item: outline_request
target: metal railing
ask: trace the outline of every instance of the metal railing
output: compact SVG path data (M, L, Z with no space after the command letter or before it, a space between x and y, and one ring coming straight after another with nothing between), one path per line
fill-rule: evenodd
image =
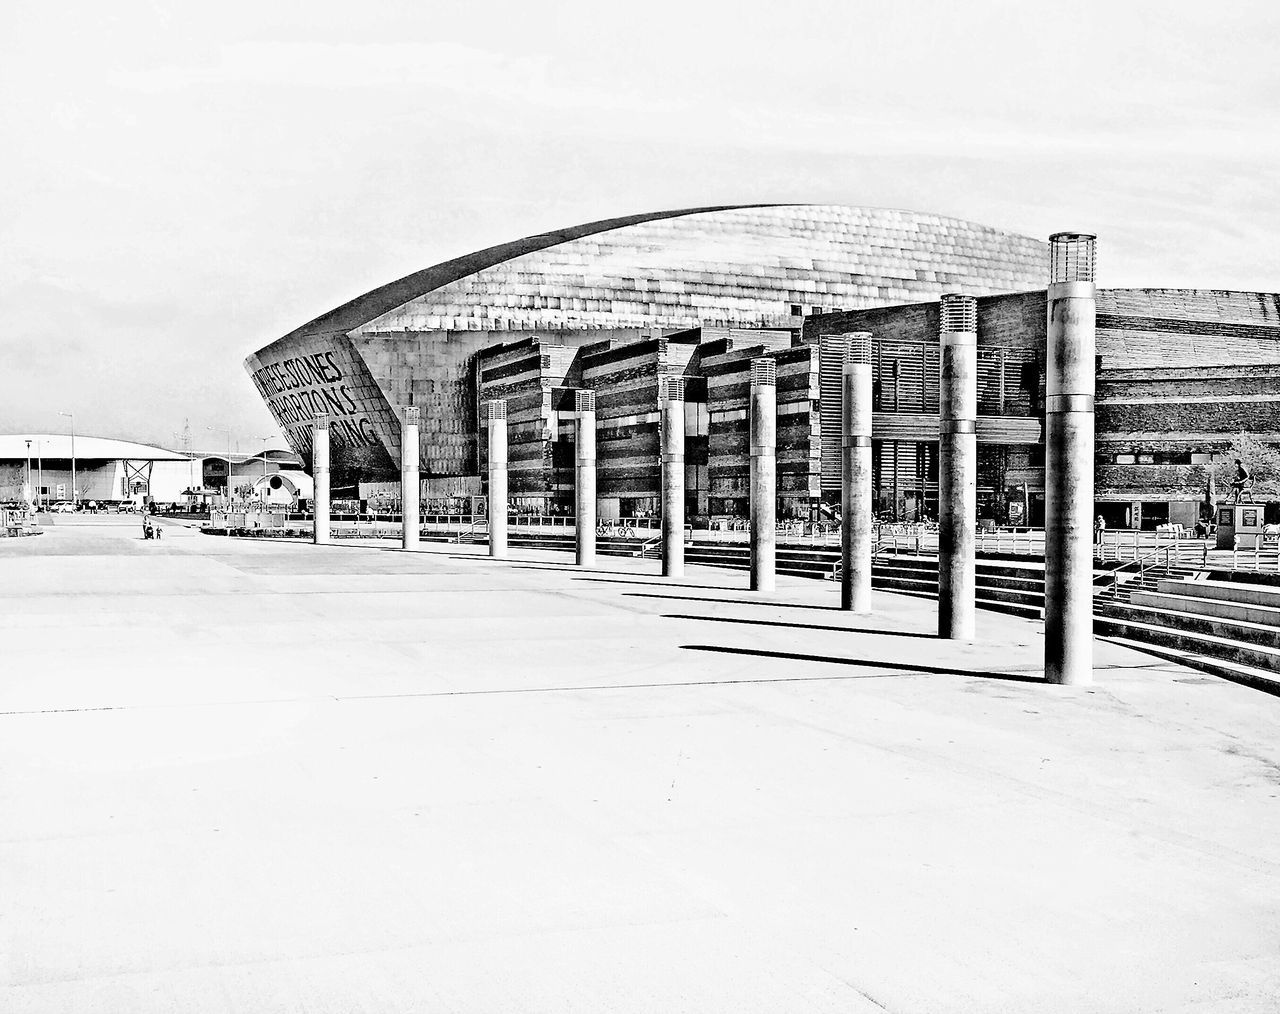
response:
M1233 542L1231 550L1231 569L1240 569L1240 555L1242 550L1252 554L1252 567L1247 569L1261 570L1272 553L1276 553L1276 566L1280 570L1280 536L1267 533L1238 533L1233 536ZM1241 546L1242 540L1248 540L1252 545Z
M1167 572L1176 566L1187 564L1202 568L1208 567L1208 544L1202 540L1176 540L1171 543L1157 546L1147 553L1131 560L1094 579L1095 595L1100 597L1110 592L1112 598L1119 598L1121 585L1129 583L1120 581L1121 574L1134 572L1138 584L1142 584L1148 572L1161 569ZM1163 555L1164 564L1159 563Z
M1180 531L1158 530L1151 532L1135 530L1104 530L1098 534L1095 544L1095 555L1102 560L1112 559L1118 561L1124 559L1127 555L1130 560L1135 560L1150 550L1159 549L1167 545L1175 545L1182 541Z
M892 551L895 556L900 552L903 546L911 548L913 552L919 554L919 536L906 536L891 535L873 539L871 553L872 567L882 555ZM835 581L840 579L843 569L843 558L838 558L832 565L830 579Z
M452 541L460 545L465 540L470 541L474 541L478 533L483 530L487 536L489 525L487 517L475 516L465 528L460 527L456 536Z

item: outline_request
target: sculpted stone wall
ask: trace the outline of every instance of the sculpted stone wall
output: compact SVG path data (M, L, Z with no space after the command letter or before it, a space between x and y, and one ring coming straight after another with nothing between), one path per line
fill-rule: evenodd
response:
M395 413L349 340L343 335L326 335L279 342L248 358L245 367L293 450L310 466L313 419L320 412L330 417L331 453L335 461L348 463L353 468L362 464L372 471L389 471L399 456L399 426Z

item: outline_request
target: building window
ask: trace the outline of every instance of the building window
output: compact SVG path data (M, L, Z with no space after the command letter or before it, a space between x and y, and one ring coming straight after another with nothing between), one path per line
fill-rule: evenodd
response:
M802 316L802 306L798 304L790 304L790 312L791 316Z

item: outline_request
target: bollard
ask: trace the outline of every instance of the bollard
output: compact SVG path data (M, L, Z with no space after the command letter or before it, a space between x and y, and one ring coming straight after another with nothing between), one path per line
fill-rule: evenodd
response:
M318 415L314 418L312 438L312 466L314 486L313 509L313 545L329 544L331 540L330 517L330 442L329 419L327 415Z
M404 410L401 445L401 502L402 524L402 548L409 551L418 547L420 533L420 485L419 470L420 442L419 431L420 409L411 406Z
M489 557L497 559L506 557L508 549L508 462L506 400L492 400L487 402L488 440L488 501Z
M664 576L675 577L683 576L684 564L684 392L684 379L668 376L663 381L661 420L662 460L661 485L662 520L662 572Z
M1093 680L1092 526L1094 483L1095 305L1095 237L1087 234L1057 233L1050 237L1050 283L1047 294L1046 443L1045 646L1045 677L1051 683L1085 685Z
M976 557L977 463L976 432L977 400L977 300L969 295L948 294L941 297L940 310L938 608L938 633L941 638L973 640L976 626ZM1013 538L1016 553L1016 532Z
M872 462L871 458L872 406L871 334L864 331L847 335L848 343L843 372L842 407L842 564L841 609L858 613L869 613L871 608L872 541Z
M750 590L772 592L776 586L776 361L763 356L751 362L750 411L750 530L751 548Z
M585 567L594 566L596 555L596 436L595 391L579 390L575 392L576 423L575 430L575 455L576 459L575 484L576 564Z

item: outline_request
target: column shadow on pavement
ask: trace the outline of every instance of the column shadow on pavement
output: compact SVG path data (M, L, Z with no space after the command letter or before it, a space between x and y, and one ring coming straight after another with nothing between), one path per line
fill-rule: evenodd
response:
M605 582L628 583L650 583L643 580L643 575L637 576L634 571L612 571L581 567L573 564L558 565L550 564L532 564L522 563L512 567L516 569L549 570L562 573L583 575L574 579L579 580L593 580ZM615 575L615 577L590 577L584 575ZM634 581L618 580L630 576Z
M828 656L716 645L685 644L680 646L682 650L741 655L795 661L815 662L936 675L963 676L1017 682L1049 685L1042 675L1033 676L1025 673L1011 672L979 671L867 659Z
M935 633L856 627L850 627L771 620L686 614L663 614L663 618L680 619L788 628L845 633L867 634L910 638L939 639Z
M684 596L660 593L624 592L624 597L636 597L695 602L707 602L721 604L748 605L765 607L833 611L840 612L839 606L831 605L813 605L801 603L780 602L771 600L748 600L730 599L696 596ZM719 589L729 591L734 589Z
M689 584L677 581L645 580L641 579L623 580L614 578L581 576L574 579L577 580L598 583L627 584L632 585L683 588L694 590L711 590L729 592L737 592L745 589L732 587Z

